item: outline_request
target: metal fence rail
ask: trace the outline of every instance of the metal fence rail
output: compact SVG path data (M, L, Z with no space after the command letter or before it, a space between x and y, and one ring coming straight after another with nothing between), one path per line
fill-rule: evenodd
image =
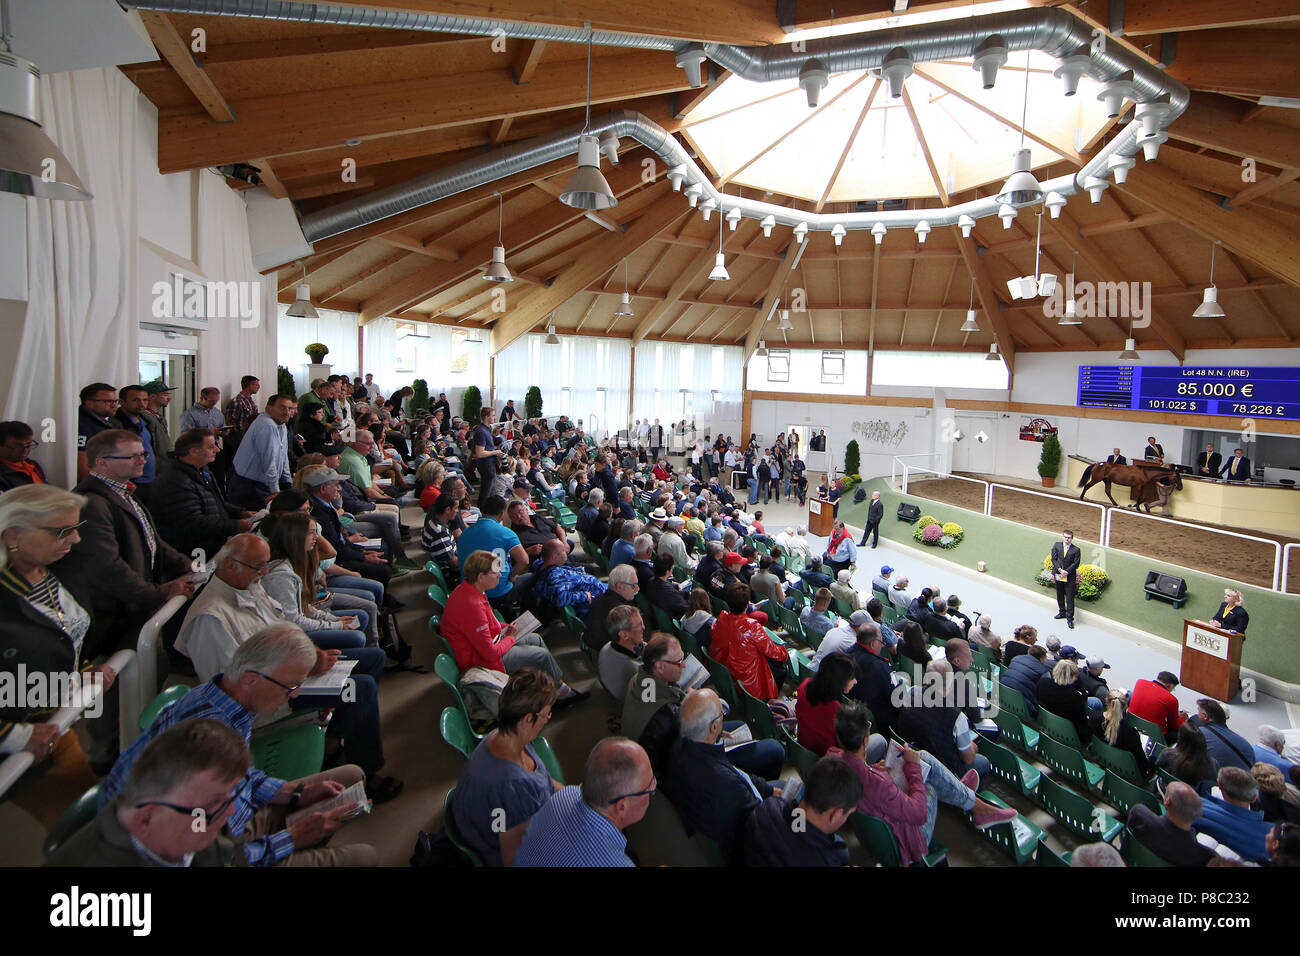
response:
M1289 593L1287 589L1289 577L1289 569L1291 550L1300 548L1300 544L1293 543L1289 543L1283 547L1283 557L1281 575L1281 587L1280 589L1282 593Z
M1272 545L1275 552L1271 590L1279 590L1282 562L1282 547L1278 541L1247 534L1215 528L1209 528L1159 516L1147 514L1142 512L1125 510L1124 514L1131 514L1146 520L1161 522L1204 532L1209 532ZM1134 554L1138 553L1115 547L1110 542L1111 528L1108 520L1106 531L1104 546ZM1225 577L1223 579L1249 587L1259 587L1257 586Z
M1110 509L1100 503L1075 499L1040 491L997 483L991 483L989 487L985 514L992 517L992 507L993 489L999 488L1014 492L1042 497L1058 502L1082 505L1098 509L1101 514L1098 543L1103 544L1108 540Z

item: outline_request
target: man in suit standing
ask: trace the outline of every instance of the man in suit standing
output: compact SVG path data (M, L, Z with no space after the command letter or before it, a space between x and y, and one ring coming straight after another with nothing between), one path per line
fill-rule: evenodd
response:
M1163 461L1164 455L1163 447L1157 442L1154 436L1149 436L1147 445L1144 451L1144 457L1148 459L1153 459Z
M1197 456L1196 465L1196 475L1214 478L1219 473L1222 462L1222 456L1214 450L1214 445L1210 442L1206 447L1205 451Z
M1250 459L1243 456L1243 449L1237 447L1232 458L1229 458L1218 473L1221 478L1226 472L1228 481L1247 481L1251 480L1252 469Z
M1122 455L1119 447L1115 447L1112 454L1106 458L1106 464L1124 465L1127 464L1127 459Z
M1065 619L1069 628L1074 629L1074 606L1076 587L1075 576L1081 562L1081 553L1078 547L1073 545L1073 532L1067 529L1062 532L1062 541L1054 544L1051 551L1052 569L1059 609L1055 619Z
M878 545L879 525L883 517L884 509L878 491L873 491L871 497L868 513L868 518L860 546L866 546L869 534L873 539L871 547L875 549Z

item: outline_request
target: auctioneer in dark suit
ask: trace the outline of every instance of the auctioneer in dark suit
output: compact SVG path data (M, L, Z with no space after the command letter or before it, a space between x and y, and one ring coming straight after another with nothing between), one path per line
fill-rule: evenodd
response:
M1052 570L1058 603L1058 610L1067 620L1072 628L1073 623L1076 583L1075 576L1081 562L1081 553L1079 548L1071 543L1067 548L1063 541L1058 541L1053 545L1051 553ZM1065 581L1059 580L1059 574L1065 571Z
M1222 463L1222 456L1217 452L1202 452L1197 456L1196 463L1196 474L1214 477L1220 472Z
M1126 456L1113 454L1107 457L1106 462L1110 464L1123 465L1127 464Z
M1238 457L1234 455L1225 462L1219 473L1220 477L1225 474L1230 481L1251 481L1252 471L1250 458L1244 456Z

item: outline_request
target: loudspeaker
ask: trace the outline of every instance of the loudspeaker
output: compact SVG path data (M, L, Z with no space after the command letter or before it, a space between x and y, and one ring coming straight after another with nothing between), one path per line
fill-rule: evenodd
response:
M854 497L853 499L855 503L860 503L866 500L866 494L865 490L862 486L858 486L854 493Z
M898 519L910 523L914 523L919 520L920 514L920 508L916 505L903 502L899 504L897 515Z
M1187 586L1185 579L1153 570L1147 572L1143 588L1148 601L1154 596L1172 602L1176 608L1186 602Z

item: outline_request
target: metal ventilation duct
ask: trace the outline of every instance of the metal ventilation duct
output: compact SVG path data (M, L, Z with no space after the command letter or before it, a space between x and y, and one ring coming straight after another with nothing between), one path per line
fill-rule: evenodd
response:
M879 70L888 52L902 46L916 63L969 57L989 35L1001 34L1009 52L1032 49L1060 58L1082 54L1091 59L1085 74L1103 83L1132 73L1132 101L1142 104L1159 100L1165 105L1152 129L1160 134L1187 109L1190 94L1185 86L1115 42L1094 48L1091 27L1062 8L1038 8L805 42L797 53L790 44L751 48L602 31L593 32L593 44L678 52L678 63L699 65L690 54L699 52L747 80L767 82L796 78L809 57L821 59L829 72ZM309 242L324 239L575 153L581 127L575 127L527 140L303 217L301 224ZM625 110L594 119L587 131L598 136L607 131L639 142L658 155L668 167L684 167L687 184L700 184L700 200L713 199L722 215L736 207L743 216L794 226L804 222L813 231L870 229L878 222L891 229L912 229L924 218L932 227L955 225L963 214L977 219L997 214L999 203L992 196L955 206L865 213L817 214L723 194L712 185L710 178L668 132L640 113ZM271 0L119 0L124 7L177 13L232 16L356 26L586 43L586 31L580 28ZM1043 182L1042 190L1068 196L1081 192L1089 178L1106 179L1110 155L1133 156L1141 149L1142 125L1137 116L1076 173Z

